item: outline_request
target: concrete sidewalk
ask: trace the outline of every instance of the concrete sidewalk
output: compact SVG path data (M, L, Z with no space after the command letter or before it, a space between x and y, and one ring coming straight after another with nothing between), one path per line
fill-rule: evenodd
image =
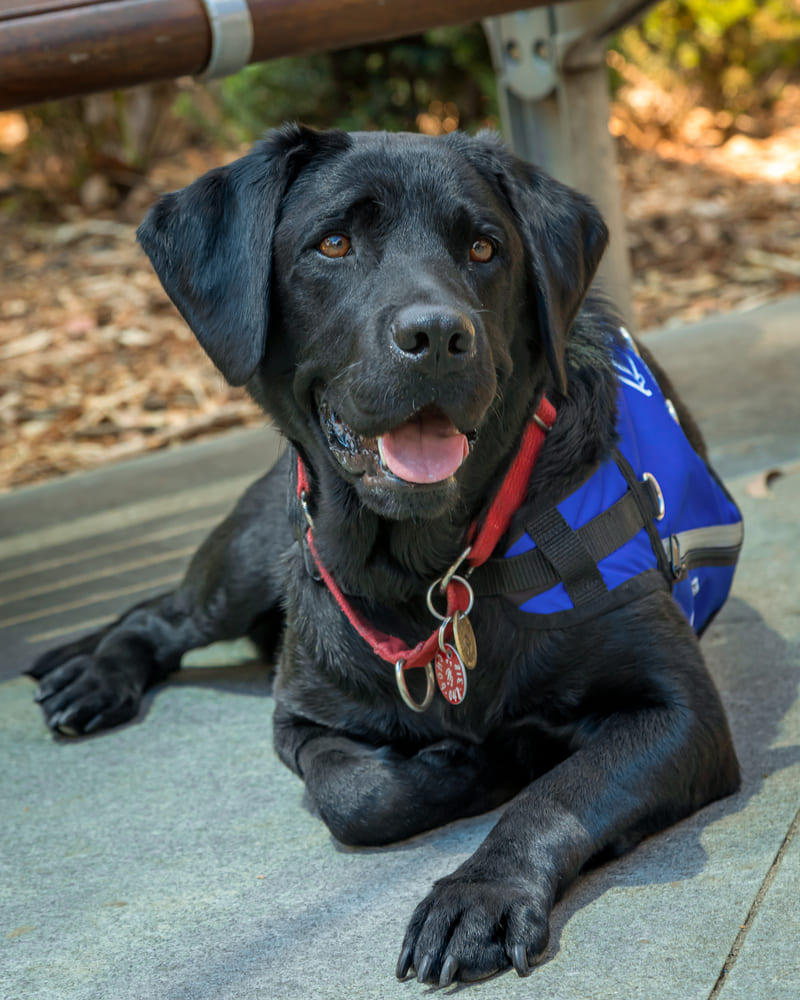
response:
M17 676L34 654L167 585L179 574L192 548L277 446L269 432L245 432L0 498L0 668L0 1000L250 1000L389 1000L429 994L416 982L397 983L393 971L406 920L431 883L470 855L498 815L468 820L386 850L342 850L302 805L302 784L275 759L271 749L269 684L265 670L251 661L221 669L231 651L206 651L173 682L155 691L137 722L102 736L71 742L52 738L32 700L34 682ZM800 995L800 716L800 297L742 314L652 335L647 340L699 417L716 461L745 512L746 543L732 598L703 640L707 661L722 691L744 772L743 789L580 880L555 911L548 960L525 981L510 973L468 988L471 997L597 1000L796 1000Z

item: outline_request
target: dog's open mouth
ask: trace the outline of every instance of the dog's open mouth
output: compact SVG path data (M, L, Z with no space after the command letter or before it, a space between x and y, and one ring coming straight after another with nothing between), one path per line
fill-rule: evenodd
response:
M351 474L361 476L366 480L383 481L393 480L409 484L428 485L444 482L454 475L468 455L475 439L475 432L465 433L459 431L447 415L436 407L430 406L418 411L400 425L376 437L366 438L355 433L324 400L318 400L318 407L320 423L331 451L342 466Z

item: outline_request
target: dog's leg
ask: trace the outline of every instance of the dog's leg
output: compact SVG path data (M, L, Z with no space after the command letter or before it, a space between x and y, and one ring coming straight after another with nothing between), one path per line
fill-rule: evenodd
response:
M290 715L277 707L274 719L275 747L282 760L303 779L311 802L338 841L353 846L376 846L396 842L458 818L482 813L505 801L523 786L515 766L494 759L484 746L448 738L406 754L388 745L376 747Z
M144 691L178 668L184 652L217 641L247 635L280 600L280 556L292 540L285 514L287 459L246 491L233 511L202 544L177 590L136 606L107 628L70 644L45 653L27 672L41 682L36 695L51 728L67 735L89 733L127 721L137 714Z
M629 642L637 623L612 615L613 624L592 639L616 659L617 690L591 691L592 709L572 730L574 753L528 786L513 802L478 850L452 874L438 881L413 914L403 945L396 973L403 979L413 967L419 980L448 985L454 980L479 979L512 964L521 976L543 955L548 941L550 912L556 898L592 858L627 851L643 837L678 821L710 801L736 790L739 778L738 766L720 701L702 663L695 639L664 596L661 621L673 625L644 645L647 632L640 627L637 641ZM601 660L586 669L590 684L603 674L614 678L614 666ZM572 651L588 658L592 650L585 645Z

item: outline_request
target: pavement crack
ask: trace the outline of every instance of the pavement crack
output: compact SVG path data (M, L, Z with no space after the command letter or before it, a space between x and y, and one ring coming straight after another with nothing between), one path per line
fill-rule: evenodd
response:
M783 859L795 835L800 829L800 810L799 808L762 882L745 919L735 939L713 988L709 995L708 1000L716 1000L719 996L726 981L735 964L742 947L763 901L767 894L777 874Z

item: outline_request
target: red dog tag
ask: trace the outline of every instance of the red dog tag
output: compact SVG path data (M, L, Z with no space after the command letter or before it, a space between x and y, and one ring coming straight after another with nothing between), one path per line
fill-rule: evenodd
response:
M435 657L435 673L437 682L441 692L445 698L450 704L459 705L465 698L467 686L467 677L465 667L455 647L446 642L443 647L438 650Z

